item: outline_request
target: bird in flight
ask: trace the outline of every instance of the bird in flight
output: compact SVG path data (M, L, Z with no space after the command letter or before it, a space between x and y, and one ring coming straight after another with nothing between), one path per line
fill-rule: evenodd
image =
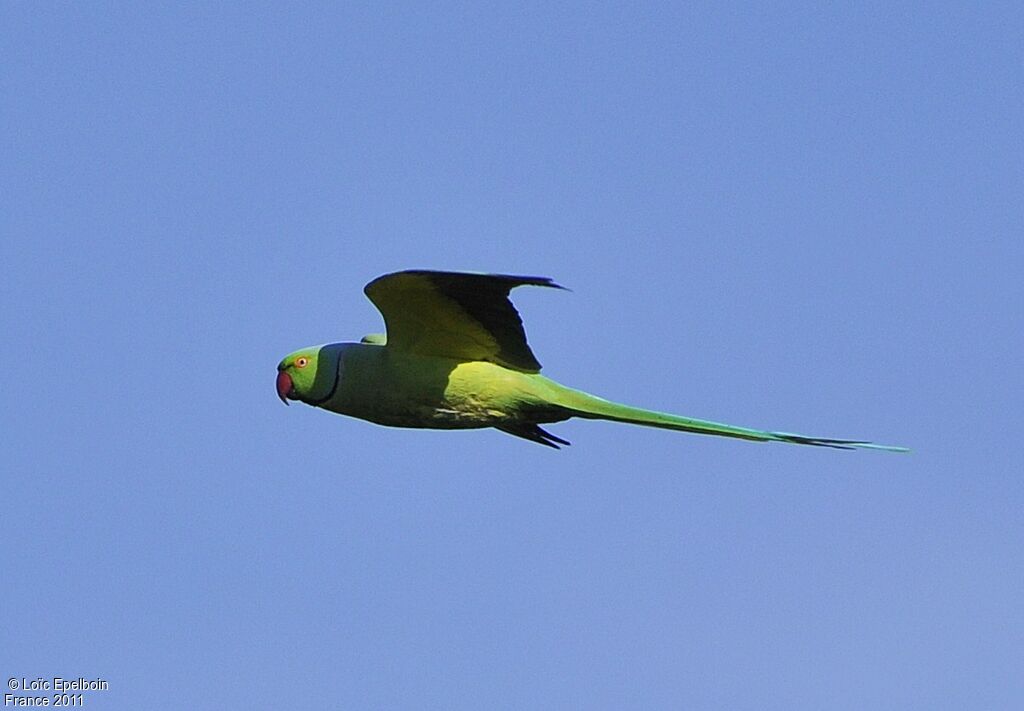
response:
M512 288L526 285L562 289L549 278L420 270L410 270L380 276L365 286L364 292L383 315L387 333L366 335L359 343L337 343L305 348L286 356L277 366L276 391L284 404L292 400L386 426L440 429L492 428L556 449L569 443L540 427L574 417L622 422L686 432L760 441L771 441L843 449L865 448L892 451L908 450L856 440L822 438L740 427L637 408L609 401L560 384L540 374L541 366L528 345L520 316L508 298Z

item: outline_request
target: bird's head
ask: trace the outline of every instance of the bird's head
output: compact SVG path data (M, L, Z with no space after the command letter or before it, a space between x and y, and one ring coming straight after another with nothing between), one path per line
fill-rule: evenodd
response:
M302 399L303 395L310 391L315 381L318 365L319 348L306 348L287 355L277 366L276 390L279 397L285 404L289 404L288 400Z
M282 359L277 368L276 390L279 397L286 405L291 400L299 400L313 404L329 397L334 391L339 374L338 369L339 349L332 346L318 346L298 350Z

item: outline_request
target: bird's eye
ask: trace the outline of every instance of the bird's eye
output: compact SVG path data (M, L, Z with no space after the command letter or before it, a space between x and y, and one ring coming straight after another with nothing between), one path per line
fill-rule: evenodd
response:
M307 366L309 362L308 358L304 357L300 357L295 360L295 365L299 368L303 368Z

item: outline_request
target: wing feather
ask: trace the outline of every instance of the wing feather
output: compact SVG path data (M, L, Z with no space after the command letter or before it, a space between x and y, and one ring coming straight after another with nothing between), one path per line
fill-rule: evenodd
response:
M383 315L387 331L386 347L429 355L492 362L524 372L537 372L542 368L528 345L521 318L508 297L512 288L525 285L563 288L548 278L538 277L415 270L382 275L365 286L365 293Z

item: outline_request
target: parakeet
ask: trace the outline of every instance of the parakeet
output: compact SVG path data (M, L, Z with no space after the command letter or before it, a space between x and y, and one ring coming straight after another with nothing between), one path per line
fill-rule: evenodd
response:
M410 270L380 276L363 289L385 318L386 334L368 334L358 343L336 343L300 349L285 357L277 366L276 389L281 401L297 400L316 407L387 426L441 429L491 428L556 449L569 443L540 427L574 417L605 420L756 441L773 441L842 449L867 448L894 451L907 450L855 440L822 438L746 428L637 408L609 401L560 384L540 374L541 366L528 345L520 316L508 298L512 288L525 285L563 289L549 278L492 274Z

